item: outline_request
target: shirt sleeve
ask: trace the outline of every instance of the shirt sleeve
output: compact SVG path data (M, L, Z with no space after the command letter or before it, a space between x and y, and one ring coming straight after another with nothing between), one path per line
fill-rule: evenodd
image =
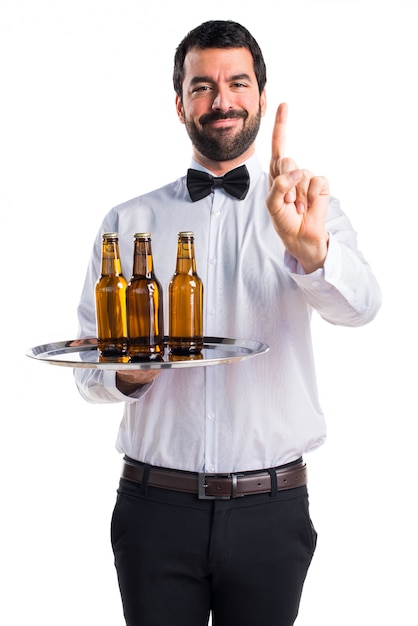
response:
M341 211L339 203L335 198L331 198L327 227L329 234L329 245L324 267L310 274L306 274L300 264L289 253L285 253L285 264L293 279L303 291L310 306L316 310L324 319L333 324L349 326L359 326L364 325L373 320L381 305L381 292L377 281L369 265L357 247L357 235L345 214Z
M115 403L119 402L134 403L140 399L152 386L153 382L140 386L136 392L129 396L124 395L116 386L116 372L109 370L74 368L74 374L75 382L82 397L87 401L93 403Z

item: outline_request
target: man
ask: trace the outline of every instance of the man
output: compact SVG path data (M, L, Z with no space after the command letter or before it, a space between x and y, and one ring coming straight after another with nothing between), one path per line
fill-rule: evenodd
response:
M316 545L316 533L309 516L305 466L302 457L325 442L325 426L317 395L310 332L310 319L313 308L330 323L357 327L372 320L380 305L380 291L367 263L356 248L356 236L337 200L330 197L327 180L298 167L285 153L286 105L279 106L273 132L270 173L264 173L255 154L255 141L266 106L266 73L262 53L250 33L236 22L208 21L190 32L180 44L175 54L174 81L178 118L185 126L193 147L192 170L198 170L198 184L192 180L193 172L168 185L112 209L104 219L95 244L79 308L80 337L95 336L94 284L100 272L101 232L118 231L124 275L132 271L133 232L151 231L156 272L165 288L174 271L178 230L194 230L197 268L205 287L205 335L257 339L271 346L265 355L224 366L171 369L158 373L154 370L77 370L75 374L80 393L90 402L125 402L125 407L116 448L126 456L112 523L112 542L127 626L204 626L211 611L216 626L290 626L296 620L303 583ZM219 179L232 170L242 184L235 198ZM202 177L210 180L207 195L201 190Z

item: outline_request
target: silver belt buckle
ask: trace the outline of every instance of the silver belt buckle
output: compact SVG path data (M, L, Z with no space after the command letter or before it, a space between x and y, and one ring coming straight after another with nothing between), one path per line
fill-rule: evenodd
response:
M232 473L219 474L199 473L198 476L198 498L206 500L227 500L238 497L237 494L237 480L239 476L242 476L242 474ZM216 478L230 478L232 482L232 491L231 495L224 495L220 496L214 495L206 495L207 482L207 478L211 477Z

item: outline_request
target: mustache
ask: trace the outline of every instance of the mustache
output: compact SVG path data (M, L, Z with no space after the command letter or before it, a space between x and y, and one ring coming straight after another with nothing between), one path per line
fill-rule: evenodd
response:
M208 123L220 120L231 119L239 119L241 118L245 120L248 117L248 113L245 111L229 111L225 113L217 112L219 111L215 111L210 113L202 115L199 119L199 121L202 126Z

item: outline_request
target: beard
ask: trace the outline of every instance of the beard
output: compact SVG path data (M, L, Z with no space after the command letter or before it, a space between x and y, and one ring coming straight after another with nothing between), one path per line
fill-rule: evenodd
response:
M247 111L230 111L226 113L215 112L202 115L199 120L199 126L196 125L194 121L184 118L186 129L194 147L203 155L207 158L214 161L227 161L235 159L243 154L254 142L259 130L261 121L261 108L254 116L250 117ZM207 128L206 124L217 120L226 119L240 119L244 120L243 129L238 133L231 129L215 129L211 127Z

